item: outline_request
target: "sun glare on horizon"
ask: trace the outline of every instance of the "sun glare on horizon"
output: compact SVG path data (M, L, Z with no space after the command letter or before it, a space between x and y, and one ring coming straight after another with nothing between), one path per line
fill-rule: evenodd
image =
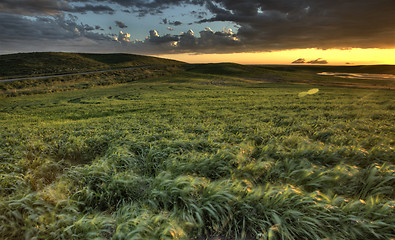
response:
M232 62L242 64L292 64L293 61L302 58L306 60L306 62L318 59L326 60L329 65L365 65L388 64L395 65L395 49L382 49L374 48L368 49L355 48L351 49L329 49L325 50L319 49L304 49L288 50L265 52L237 53L223 54L175 54L157 55L155 56L184 61L190 63L203 63Z

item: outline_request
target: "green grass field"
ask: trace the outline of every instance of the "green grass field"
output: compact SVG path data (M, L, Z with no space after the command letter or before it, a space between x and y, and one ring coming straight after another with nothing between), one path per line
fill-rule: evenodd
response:
M181 62L168 59L158 58L147 56L128 54L100 54L78 53L39 52L35 53L22 53L16 54L0 55L0 79L4 78L40 76L43 75L73 73L112 69L118 69L130 67L149 65L178 65L183 63Z
M97 85L72 91L0 98L0 239L351 239L395 239L395 169L394 136L395 116L394 91L381 89L377 82L365 89L342 87L337 78L317 76L309 72L272 69L254 69L255 74L236 65L229 65L210 72L211 65L196 65L176 74L135 80L107 86ZM315 88L320 90L314 94L299 94ZM22 84L21 89L28 91L31 86Z

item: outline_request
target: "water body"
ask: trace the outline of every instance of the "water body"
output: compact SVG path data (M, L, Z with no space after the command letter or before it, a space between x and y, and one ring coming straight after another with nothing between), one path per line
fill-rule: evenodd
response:
M318 75L334 76L343 78L358 79L365 79L384 80L395 80L395 75L393 74L379 74L361 73L346 73L328 72L322 72L317 74L320 74Z

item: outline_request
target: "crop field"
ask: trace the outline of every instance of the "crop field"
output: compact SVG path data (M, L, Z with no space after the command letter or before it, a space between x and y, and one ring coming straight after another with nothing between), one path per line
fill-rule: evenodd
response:
M395 114L395 91L370 87L365 89L334 86L321 82L334 77L319 77L312 85L305 82L282 83L269 72L269 81L248 76L241 78L210 74L195 69L167 76L154 77L106 86L98 86L70 91L0 98L0 239L293 239L395 239L395 156L394 152ZM289 72L282 77L290 79L301 79L306 75Z

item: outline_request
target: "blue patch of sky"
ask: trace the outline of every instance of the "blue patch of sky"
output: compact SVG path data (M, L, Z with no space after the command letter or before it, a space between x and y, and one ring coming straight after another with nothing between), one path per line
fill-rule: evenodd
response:
M175 6L162 10L162 13L157 13L154 15L148 14L142 17L138 17L138 13L134 13L132 10L123 8L117 5L108 5L115 10L114 14L97 14L90 12L83 14L72 14L78 17L77 22L94 26L98 25L105 30L96 30L94 31L106 34L118 35L119 31L122 31L131 34L131 40L144 40L149 34L149 30L157 30L160 36L167 34L177 35L182 32L186 32L191 29L195 32L195 36L199 36L199 32L208 27L215 31L222 31L224 27L225 29L231 28L234 32L237 32L237 28L233 22L215 22L197 23L200 19L197 18L197 14L192 14L193 10L197 13L202 12L208 13L203 18L210 18L214 16L203 7L199 7L191 5L181 6ZM125 28L120 28L116 26L115 21L120 21L128 26ZM182 24L177 26L171 25L168 22L174 22L179 20ZM167 19L168 24L163 24L163 19ZM122 11L123 10L129 10L130 13ZM172 31L167 28L173 29Z

